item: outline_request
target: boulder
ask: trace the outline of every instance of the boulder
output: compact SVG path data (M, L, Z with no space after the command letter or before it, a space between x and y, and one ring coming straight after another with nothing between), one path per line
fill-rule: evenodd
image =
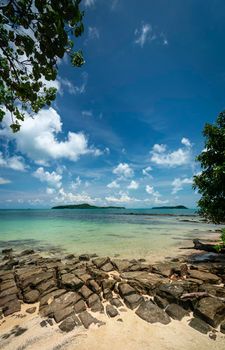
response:
M97 282L94 280L89 280L88 283L88 287L94 292L98 294L101 292L101 289Z
M61 285L66 288L68 288L72 290L77 290L81 288L84 284L85 283L73 274L72 273L68 273L63 275L62 276L61 281Z
M17 294L19 292L17 287L15 286L4 290L0 292L0 299L7 296L14 294Z
M223 322L220 327L220 332L224 334L225 334L225 322Z
M108 257L104 257L102 258L96 258L92 260L93 264L98 268L102 268L103 266L104 265L110 262L110 258Z
M120 295L124 298L126 295L130 295L136 293L136 290L127 283L119 283L118 287Z
M56 307L53 313L53 316L56 322L58 323L65 319L72 314L73 314L74 311L72 307L70 306L64 307L60 305L59 304L57 309Z
M27 250L23 250L20 254L21 257L27 255L33 254L36 252L32 249L25 249Z
M35 313L36 309L36 307L31 307L27 309L26 308L26 312L30 314L31 314Z
M119 313L115 307L111 305L107 305L106 308L106 313L109 317L113 318L117 316L118 314L119 316Z
M129 284L139 292L143 294L145 294L154 295L155 293L156 288L160 286L162 283L166 283L167 281L166 279L159 275L141 271L137 271L135 272L126 272L121 274L121 277L128 280Z
M221 283L221 278L214 274L207 272L205 272L197 270L191 270L189 271L189 275L192 279L193 278L204 281L206 283L218 284Z
M84 301L82 299L80 300L75 304L73 308L74 308L75 313L77 313L77 314L81 312L86 310L86 306Z
M84 311L80 313L79 316L81 322L86 329L88 329L91 324L97 324L101 325L104 324L104 323L100 321L95 318L89 313L86 311Z
M132 263L127 260L116 259L112 261L113 265L115 266L118 271L122 272L129 271L129 270L134 263Z
M90 309L95 303L100 301L100 299L98 295L97 294L93 294L89 296L87 300L87 304Z
M86 301L93 293L86 285L85 285L84 285L80 288L79 292Z
M30 291L29 291L23 295L23 298L24 302L29 303L34 303L38 301L40 296L40 293L36 290L32 290Z
M121 307L123 306L123 304L120 300L119 298L112 298L110 301L110 302L112 305L118 307L116 308Z
M142 302L138 309L137 309L135 313L141 318L147 322L152 323L160 322L161 323L166 325L166 324L170 323L170 319L168 315L160 308L151 301L145 301L143 302Z
M76 324L76 323L73 317L67 317L65 320L60 323L59 327L61 331L65 332L69 332L73 330L75 328Z
M189 326L193 328L201 333L206 334L211 330L211 328L207 323L202 320L198 318L194 318L196 317L192 318L190 322L189 321Z
M79 260L82 261L89 261L90 259L90 255L88 254L83 254L79 256Z
M91 310L93 312L98 312L103 313L104 311L104 307L100 300L97 301L92 305Z
M17 298L13 300L8 302L3 308L4 315L5 317L21 310L21 305L18 299Z
M124 301L127 306L128 307L133 310L134 309L144 301L143 297L138 294L129 294L131 295L127 295L124 297Z
M101 267L101 271L102 270L105 272L109 272L114 270L114 266L110 263L112 262L109 262L107 263Z
M1 283L0 287L0 291L3 291L13 287L16 287L16 283L15 283L14 279L10 279L12 280L8 280Z
M188 315L188 312L180 306L176 304L171 304L167 306L165 311L166 311L167 314L171 317L176 320L182 320L183 317Z
M157 295L155 297L154 295L154 300L155 304L157 304L160 308L165 309L169 304L168 300L164 299Z
M213 327L217 327L225 318L225 303L217 299L210 297L205 297L200 300L194 312L194 316L200 317L202 319Z
M159 287L157 290L156 294L160 296L161 298L166 299L171 303L175 303L179 302L180 298L180 296L184 293L184 289L180 284L174 283L167 283L159 286Z
M67 292L65 289L58 289L56 290L51 292L47 294L44 295L46 296L42 296L40 300L40 307L48 304L58 297L59 297Z

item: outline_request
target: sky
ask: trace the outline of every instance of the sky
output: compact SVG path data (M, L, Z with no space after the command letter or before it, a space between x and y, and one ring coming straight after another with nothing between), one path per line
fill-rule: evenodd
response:
M85 12L84 23L85 31L81 38L75 40L75 49L82 49L86 61L82 68L73 68L65 56L59 63L58 79L52 84L58 88L57 98L50 108L45 108L32 118L27 116L19 132L13 135L9 128L9 121L6 116L0 130L0 208L48 208L54 205L85 203L100 205L117 205L129 208L148 208L155 206L182 204L195 209L200 195L192 189L193 175L199 173L200 167L195 158L204 148L204 139L202 133L205 123L213 123L220 111L224 110L225 64L225 23L224 19L225 3L219 0L190 0L186 1L174 0L143 0L138 2L134 0L82 0L82 7Z

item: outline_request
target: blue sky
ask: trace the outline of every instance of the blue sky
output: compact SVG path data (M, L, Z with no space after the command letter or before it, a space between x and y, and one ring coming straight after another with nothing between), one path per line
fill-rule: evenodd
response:
M54 84L58 89L57 98L50 109L43 110L33 119L27 118L19 133L13 136L9 130L7 117L0 131L0 208L49 207L56 204L89 202L99 205L122 205L128 207L149 207L163 205L183 204L194 208L199 197L192 189L192 176L201 170L195 160L196 155L204 148L202 130L206 122L212 123L224 108L225 64L225 47L224 43L225 23L224 19L225 3L219 0L157 1L143 0L139 2L132 0L83 0L85 33L76 42L75 47L82 49L87 63L80 69L72 68L65 57L60 63L58 79Z

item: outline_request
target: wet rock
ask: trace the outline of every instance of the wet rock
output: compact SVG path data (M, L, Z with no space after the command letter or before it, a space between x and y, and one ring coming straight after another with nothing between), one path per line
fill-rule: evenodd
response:
M189 321L189 326L193 328L201 333L206 334L211 330L211 328L207 323L202 320L198 318L192 318L190 322Z
M160 308L165 309L169 304L169 302L165 299L161 298L161 297L157 295L155 296L154 297L154 301Z
M161 323L166 325L166 324L170 323L170 319L168 315L160 308L156 305L154 304L150 301L144 301L146 302L142 302L142 303L136 311L135 313L141 318L147 322L152 323L160 322Z
M33 307L26 309L26 312L30 314L31 314L35 313L36 309L36 307Z
M87 330L91 324L99 324L99 325L103 324L103 323L95 318L89 313L86 311L85 311L81 313L80 312L79 317L83 325Z
M81 312L86 310L86 306L84 301L81 299L81 300L77 302L74 306L74 310L76 314L77 312L77 314Z
M180 306L176 304L171 304L165 309L167 310L165 310L167 314L171 317L176 320L182 320L182 318L188 315L188 312L185 310Z
M101 267L101 271L102 270L105 272L109 272L114 270L114 266L110 263L112 262L109 262L107 263Z
M65 259L70 260L74 259L75 257L75 255L73 254L67 254L69 255L65 256Z
M131 309L133 310L134 309L144 301L143 297L137 294L129 294L131 295L127 295L124 297L124 301L127 306Z
M127 283L120 283L118 286L119 292L122 297L126 297L124 296L132 294L136 293L136 290Z
M169 283L165 284L161 284L156 293L158 295L164 299L166 299L171 303L175 302L179 302L180 296L184 293L184 289L180 284L174 283Z
M73 274L69 273L67 274L62 275L61 284L63 287L68 288L73 290L77 290L83 286L84 284L85 283Z
M110 258L108 257L105 257L101 258L97 258L92 260L93 264L98 268L101 268L106 264L110 262Z
M76 324L75 319L74 321L73 317L69 317L64 320L64 321L60 323L59 327L61 331L65 332L69 332L73 330L75 328Z
M89 261L90 259L90 255L88 254L83 254L79 256L79 260L82 261Z
M7 254L11 254L13 251L13 249L11 248L6 248L8 249L3 249L2 252L3 255Z
M40 293L36 290L32 290L30 291L26 293L25 293L23 298L24 302L29 303L34 303L38 301L40 296Z
M189 275L191 278L195 278L204 281L206 283L218 284L221 283L221 279L217 275L207 272L205 272L197 270L191 270L189 271Z
M21 257L27 255L34 254L35 253L33 249L27 249L23 251L20 253L20 255Z
M106 308L106 314L110 317L112 318L117 316L118 314L119 316L119 313L115 307L111 305L107 305Z
M194 312L194 316L200 317L202 319L206 322L210 324L211 326L216 328L225 318L225 303L217 299L210 297L205 297L200 300L197 307Z
M110 302L112 305L118 307L116 308L123 306L123 303L119 300L121 299L115 298L114 298L110 300Z

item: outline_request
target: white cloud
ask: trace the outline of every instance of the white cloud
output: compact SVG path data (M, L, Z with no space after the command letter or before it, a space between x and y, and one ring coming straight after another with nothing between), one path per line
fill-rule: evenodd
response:
M107 202L118 203L126 203L135 202L139 202L139 199L138 199L131 197L126 193L119 192L119 196L115 197L116 196L111 196L105 197L105 199Z
M166 200L160 199L161 195L158 191L155 191L154 187L149 185L146 185L146 192L152 196L151 201L154 204L164 204L168 203L168 200Z
M63 95L64 89L70 94L75 95L83 94L86 90L86 88L88 80L88 75L85 71L83 74L82 72L82 82L80 86L75 86L71 81L66 78L59 77L59 84L60 84L58 89L60 94Z
M120 183L119 185L116 181L113 181L106 186L109 188L119 188L120 187Z
M58 194L54 199L53 202L68 203L94 203L99 199L90 197L90 195L85 192L75 194L71 192L67 192L62 188L60 188Z
M150 42L157 40L157 42L159 42L164 45L168 45L168 41L165 34L161 32L161 33L154 31L153 30L152 26L148 23L142 23L141 27L139 28L140 29L136 28L134 33L135 35L135 44L139 45L142 49L144 47L145 43Z
M154 192L154 187L149 185L147 185L146 188L146 192L149 194L153 194Z
M13 134L9 126L10 124L10 120L9 116L4 118L3 124L5 127L0 131L0 135L6 136L16 141L17 150L26 155L38 164L43 165L47 165L48 161L64 158L73 161L77 161L81 155L91 154L95 156L102 154L101 151L93 147L88 147L88 140L85 134L82 131L77 133L69 131L67 137L62 141L56 137L62 132L62 124L60 116L53 108L49 108L48 110L44 109L39 112L34 118L30 118L27 114L19 132L15 134Z
M172 194L176 194L177 192L182 190L183 189L183 185L187 184L191 184L193 183L193 179L191 178L182 178L184 179L179 178L175 178L173 182L172 183L173 188L172 193Z
M192 146L190 140L187 138L183 137L181 141L182 144L188 147L191 147Z
M167 149L166 145L162 145L156 144L153 147L151 152L151 156L150 160L155 164L167 167L174 167L184 165L190 163L191 159L191 144L189 140L185 138L181 139L182 144L186 143L184 148L179 148L176 150L171 152L166 150Z
M92 26L88 27L88 40L98 39L100 38L100 34L98 29L96 28L98 27L90 27Z
M74 182L72 182L71 187L71 188L75 190L76 189L80 186L82 182L79 176L78 176Z
M59 174L54 171L50 173L51 172L45 171L43 167L39 167L33 174L33 176L40 180L42 182L46 182L51 186L58 188L60 188L62 184L61 182L62 178L62 175Z
M12 182L8 179L7 179L0 177L0 185L8 184Z
M84 6L87 7L93 6L95 4L96 0L84 0Z
M4 158L2 152L0 152L0 167L10 168L10 169L18 171L25 171L26 169L26 165L25 165L23 157L19 156L15 156L9 157Z
M113 169L113 173L119 176L124 177L132 177L133 175L133 171L131 167L126 163L120 163L118 166Z
M152 171L152 167L150 166L149 166L147 167L146 168L142 170L143 175L146 176L151 177L152 179L152 175L148 173L151 171Z
M132 180L128 186L126 187L129 189L135 190L139 188L139 183L136 181Z
M82 116L87 117L92 117L93 115L92 111L88 110L83 110L82 112Z
M46 190L46 193L49 195L51 195L55 193L55 189L53 188L49 188L49 186Z

